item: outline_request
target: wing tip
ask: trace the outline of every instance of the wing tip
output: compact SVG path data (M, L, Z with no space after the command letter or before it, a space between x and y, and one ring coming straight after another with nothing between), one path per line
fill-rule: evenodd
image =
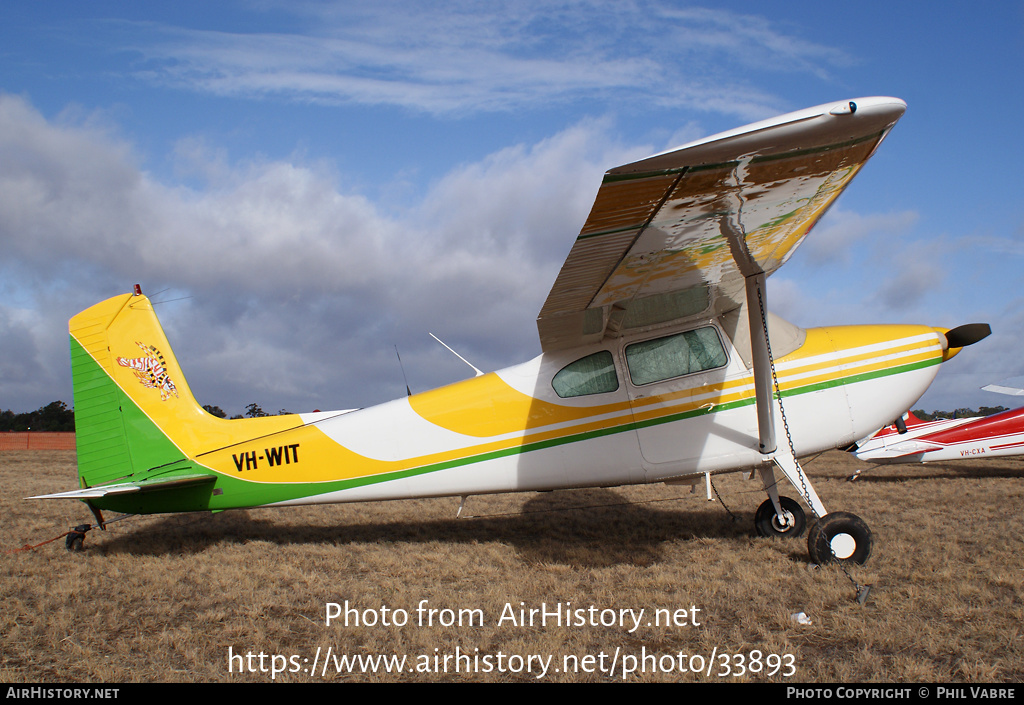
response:
M714 146L726 140L742 139L767 130L814 121L820 118L826 118L825 125L835 125L837 120L847 121L851 117L855 118L856 128L851 126L851 131L867 134L890 129L905 113L907 105L902 99L889 96L870 96L826 103L769 118L705 137L655 154L641 160L608 170L607 175L633 174L655 168L669 156L687 150L695 152L709 151L708 158L713 159L717 151Z

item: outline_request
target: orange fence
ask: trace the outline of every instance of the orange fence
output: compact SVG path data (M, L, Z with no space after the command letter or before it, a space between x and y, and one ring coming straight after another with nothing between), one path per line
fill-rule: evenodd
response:
M75 450L75 434L71 432L8 432L0 434L0 451L21 450Z

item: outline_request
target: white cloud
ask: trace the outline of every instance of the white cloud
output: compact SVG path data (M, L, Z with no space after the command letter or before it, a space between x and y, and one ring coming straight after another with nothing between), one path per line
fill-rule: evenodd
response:
M130 143L86 115L77 122L47 120L22 98L0 95L0 274L6 305L0 312L4 352L18 360L0 368L5 407L27 410L68 395L66 320L78 310L140 282L148 293L170 302L157 308L199 400L239 413L252 400L272 410L363 406L402 394L405 388L393 349L398 343L411 385L418 391L465 376L468 370L427 336L430 331L440 336L482 369L497 369L538 352L534 318L592 202L604 170L654 150L617 144L609 122L584 121L537 143L515 145L453 169L425 189L422 199L397 212L338 185L347 179L328 164L297 159L230 162L222 149L192 139L181 142L176 154L183 174L202 176L202 187L165 183L144 170ZM870 215L835 209L800 249L814 256L790 264L768 284L771 307L801 325L880 321L886 317L943 325L1005 317L1005 312L960 310L960 298L944 290L950 257L962 257L963 238L911 236L918 219L913 211ZM848 263L863 275L855 291L834 286ZM1020 373L1008 368L992 378Z
M841 50L805 40L764 18L715 9L681 8L666 2L636 0L632 2L506 2L499 9L462 1L421 5L387 2L359 5L348 3L277 4L274 9L287 15L296 31L216 31L152 25L127 25L146 39L131 46L145 57L139 78L219 95L269 97L334 104L391 105L434 114L458 114L516 109L601 97L724 112L752 119L764 117L781 107L781 101L739 78L760 70L826 77L830 67L847 66L853 60Z
M433 364L438 347L426 334L434 331L486 368L516 363L539 350L533 321L563 258L588 211L604 169L640 155L637 150L614 146L607 123L586 122L536 144L512 147L456 169L430 187L422 202L397 215L384 212L363 195L340 192L338 175L326 165L264 160L230 165L218 150L187 143L179 151L190 171L207 178L202 189L163 184L137 166L130 145L105 131L48 122L21 98L0 95L0 227L0 242L21 298L38 304L54 281L66 298L59 308L37 310L32 326L52 332L64 327L70 314L140 282L148 293L169 289L156 300L179 300L158 308L171 338L191 359L180 359L203 402L236 409L253 400L267 407L328 408L332 391L350 406L385 400L387 391L361 389L382 356L392 365L393 343L412 340L402 352L409 373L432 384L450 381L438 375L464 375L464 369L423 372L419 365ZM37 350L25 362L43 368L66 366L66 350Z
M922 302L929 297L941 295L946 278L946 267L931 255L915 252L913 257L902 258L901 253L894 253L898 266L894 268L894 272L879 290L871 296L871 300L878 303L879 308L893 310L914 310Z
M760 16L740 14L725 10L696 7L683 8L661 7L659 14L672 22L668 25L680 44L686 47L693 53L711 52L713 61L731 60L749 69L809 73L826 78L829 66L844 67L855 63L855 59L842 50L806 40L783 31L780 25Z
M972 322L988 322L992 328L991 336L965 349L952 360L942 365L937 378L917 408L950 410L960 407L974 408L1001 405L1011 408L1021 406L1023 399L984 391L980 387L1012 377L1019 377L1024 371L1020 350L1024 347L1024 299L1015 297L987 303L990 309L970 317L946 324L952 326Z
M863 214L847 210L837 205L831 209L813 231L802 248L814 265L821 265L869 260L875 258L875 247L879 238L891 241L910 231L920 218L914 211L878 214Z

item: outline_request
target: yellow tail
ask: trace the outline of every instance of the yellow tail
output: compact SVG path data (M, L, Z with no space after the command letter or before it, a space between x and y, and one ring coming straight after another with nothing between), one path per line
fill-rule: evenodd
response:
M80 487L91 487L116 481L138 481L183 471L203 469L199 455L230 446L242 439L283 430L302 422L295 417L272 417L230 421L209 415L195 399L148 298L137 292L114 297L95 305L72 318L69 323Z

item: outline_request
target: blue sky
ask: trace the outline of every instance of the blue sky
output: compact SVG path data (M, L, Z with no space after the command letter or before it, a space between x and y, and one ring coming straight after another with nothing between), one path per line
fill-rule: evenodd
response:
M860 96L894 95L908 102L908 111L870 163L786 266L768 281L772 309L800 325L912 321L950 327L979 319L992 324L993 336L946 365L920 405L928 409L1015 403L979 387L1024 372L1024 289L1021 284L1024 231L1021 118L1024 113L1024 4L1007 3L867 3L505 2L498 11L478 2L254 2L9 2L0 6L0 406L25 412L57 399L72 401L65 322L73 313L139 283L152 297L197 399L239 414L252 401L269 411L361 407L405 394L396 347L415 392L463 378L470 370L428 337L433 332L485 371L499 369L539 353L534 317L587 214L604 170L693 139L791 110Z

